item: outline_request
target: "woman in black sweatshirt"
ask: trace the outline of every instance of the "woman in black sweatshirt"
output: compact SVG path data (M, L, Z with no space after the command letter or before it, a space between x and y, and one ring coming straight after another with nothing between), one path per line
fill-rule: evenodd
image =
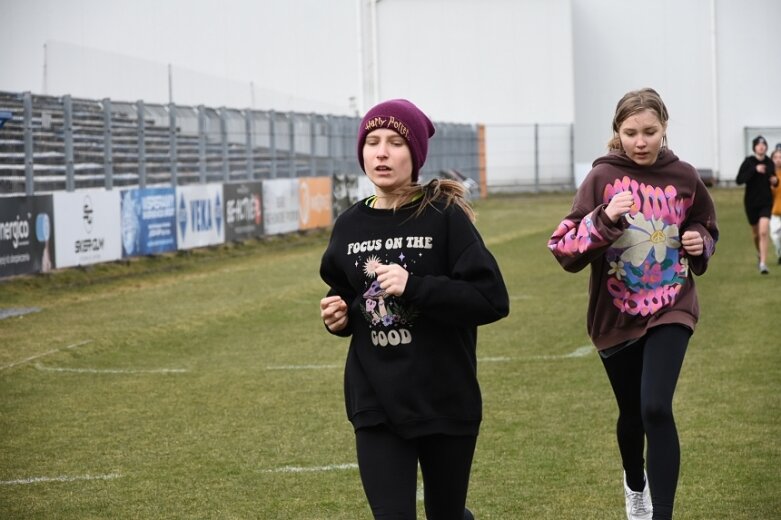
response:
M351 338L345 369L345 399L347 414L355 429L358 462L363 486L375 518L416 518L417 465L422 467L427 518L451 520L472 517L465 505L471 464L482 414L482 401L476 374L476 348L477 326L493 322L509 314L509 298L499 267L474 226L474 216L460 183L435 179L423 187L417 181L434 128L428 117L409 101L398 99L380 103L367 112L359 127L357 147L359 163L375 187L375 195L358 202L337 218L319 270L330 291L320 302L321 316L329 333Z
M778 179L775 174L775 166L771 159L766 155L768 146L764 137L758 136L752 140L752 149L754 154L746 157L740 166L736 181L738 185L745 184L744 205L747 218L752 230L753 242L758 254L758 269L761 274L768 274L768 269L766 264L769 239L769 233L771 210L773 203L771 188L778 186Z

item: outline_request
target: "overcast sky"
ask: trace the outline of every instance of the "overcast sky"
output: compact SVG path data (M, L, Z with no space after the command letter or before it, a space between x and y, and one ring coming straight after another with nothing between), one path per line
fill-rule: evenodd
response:
M358 5L356 0L300 0L288 1L266 0L255 1L239 0L202 1L176 0L0 0L0 20L4 21L0 35L0 90L41 92L43 88L44 44L49 40L92 49L99 49L164 65L168 64L277 91L342 107L349 107L349 97L359 95L361 87L358 39ZM66 92L49 92L60 96Z

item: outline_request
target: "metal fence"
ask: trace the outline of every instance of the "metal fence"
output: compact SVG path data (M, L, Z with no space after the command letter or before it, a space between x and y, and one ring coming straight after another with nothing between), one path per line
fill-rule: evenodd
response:
M575 188L574 169L574 139L573 124L490 124L485 126L486 140L487 168L489 172L488 193L515 192L534 192L568 190Z
M140 101L134 103L36 95L29 93L0 92L0 112L11 116L0 130L0 194L31 194L92 187L157 186L177 186L199 183L240 181L358 173L355 140L360 119L356 117L220 108L151 104ZM455 169L477 181L479 177L478 131L475 125L438 122L436 134L430 143L427 162L421 172L422 177L436 176L442 170Z

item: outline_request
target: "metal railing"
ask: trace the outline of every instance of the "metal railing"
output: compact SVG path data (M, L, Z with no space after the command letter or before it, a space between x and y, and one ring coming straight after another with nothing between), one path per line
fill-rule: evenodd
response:
M177 186L200 183L241 181L310 176L329 176L342 173L359 173L356 157L355 138L360 119L355 117L209 107L120 102L109 99L95 100L16 93L0 92L0 110L11 115L0 132L0 194L32 194L92 187L157 186ZM436 123L437 132L430 144L428 158L420 176L436 176L440 170L455 169L474 180L479 178L477 126L467 124Z

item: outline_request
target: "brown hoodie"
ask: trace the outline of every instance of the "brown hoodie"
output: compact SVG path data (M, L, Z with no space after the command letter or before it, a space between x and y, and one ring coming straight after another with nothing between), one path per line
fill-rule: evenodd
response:
M704 274L719 235L713 201L695 169L664 148L653 165L641 167L620 151L613 151L595 161L592 169L578 190L570 214L561 222L548 243L548 247L565 270L575 273L590 264L591 269L587 323L588 332L597 349L602 350L642 337L651 326L678 323L694 330L699 314L693 274ZM605 208L615 193L632 191L636 203L627 215L614 224L606 215ZM679 238L687 230L698 231L704 240L704 253L695 257L686 255Z

